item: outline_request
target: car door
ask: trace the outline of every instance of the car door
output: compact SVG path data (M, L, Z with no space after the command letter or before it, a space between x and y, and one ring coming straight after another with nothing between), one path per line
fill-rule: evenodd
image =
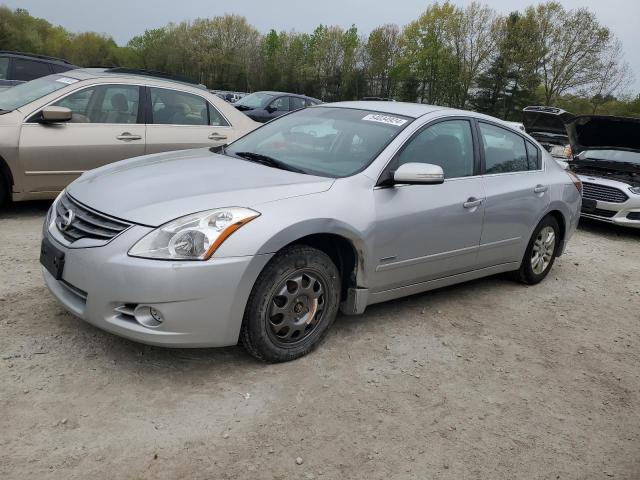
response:
M20 134L19 157L26 174L31 177L32 192L52 192L59 191L85 171L120 160L144 154L145 142L145 127L143 123L139 106L141 87L133 85L119 84L102 84L77 89L51 105L69 108L72 112L72 119L68 122L51 124L41 123L39 112L30 116L23 125Z
M512 262L520 262L532 231L549 204L548 186L545 181L541 153L537 146L520 134L492 123L482 121L477 123L484 167L483 181L486 197L484 228L480 244L479 259L480 268Z
M218 146L232 141L237 137L237 133L226 118L209 102L202 96L193 93L165 88L148 87L150 108L147 123L147 131L146 154L175 150Z
M373 292L380 291L457 274L475 269L483 222L484 208L484 191L481 177L475 174L479 172L479 158L471 120L466 118L448 118L430 124L423 128L408 141L387 168L394 171L400 164L417 162L441 165L445 174L445 183L434 185L398 185L386 187L380 186L374 190L376 221L374 229L374 251L376 266L372 287Z

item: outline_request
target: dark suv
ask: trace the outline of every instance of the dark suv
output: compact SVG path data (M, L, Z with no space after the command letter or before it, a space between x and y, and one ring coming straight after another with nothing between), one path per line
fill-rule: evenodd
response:
M65 60L47 56L34 54L0 50L0 88L5 88L54 73L59 73L77 68L79 68Z
M322 103L320 100L302 95L282 92L264 91L253 93L242 98L233 104L235 107L257 122L266 122L289 112Z

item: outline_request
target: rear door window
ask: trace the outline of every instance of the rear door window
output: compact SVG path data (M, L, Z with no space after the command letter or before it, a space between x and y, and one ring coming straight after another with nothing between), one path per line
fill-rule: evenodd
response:
M209 125L216 126L229 126L229 124L222 114L213 106L210 104L208 104L209 112Z
M272 102L271 101L270 108L271 106L274 110L281 111L289 111L289 98L291 97L285 96L278 98Z
M72 68L65 66L56 64L52 64L50 65L54 73L60 73L65 72L71 69Z
M485 173L489 174L518 172L532 170L537 168L530 168L524 138L506 129L493 125L482 122L480 122L480 132L483 144L485 159Z
M29 60L18 58L13 58L13 74L14 80L28 81L48 75L52 73L49 64L44 62Z
M531 142L527 140L526 142L526 146L529 170L537 170L541 168L541 163L539 149Z
M167 89L150 87L152 107L152 124L187 125L209 125L209 119L208 104L202 97L190 93Z
M290 108L293 112L293 110L297 110L306 107L305 102L303 98L295 97L291 97L290 102Z

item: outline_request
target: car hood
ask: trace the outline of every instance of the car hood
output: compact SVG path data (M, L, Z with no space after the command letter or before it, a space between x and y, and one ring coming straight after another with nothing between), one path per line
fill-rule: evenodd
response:
M85 173L67 188L68 193L78 201L97 211L134 223L155 227L182 216L204 210L229 206L254 207L260 204L285 198L316 193L328 190L335 179L308 175L277 169L240 159L212 153L207 149L196 149L152 155L114 163Z
M574 117L572 114L567 112L559 113L553 113L543 110L548 107L541 107L537 110L523 110L523 123L527 133L532 134L532 132L544 133L558 135L567 135L565 123ZM551 111L556 111L559 109L547 108Z
M578 154L586 150L621 150L635 152L640 152L640 119L624 117L589 115L575 117L567 122L566 126L573 153Z

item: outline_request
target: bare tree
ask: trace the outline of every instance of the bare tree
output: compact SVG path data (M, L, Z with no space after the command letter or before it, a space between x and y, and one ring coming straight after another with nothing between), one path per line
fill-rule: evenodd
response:
M558 2L551 2L537 6L534 10L539 25L540 37L542 44L540 64L546 104L550 104L568 91L576 91L593 83L597 77L594 67L609 44L611 37L610 31L605 27L601 26L592 12L585 8L567 11Z
M598 109L615 95L623 92L632 82L633 76L628 63L624 61L622 45L618 39L613 39L608 47L602 53L602 57L598 63L594 67L596 74L595 82L590 87L588 92L592 106L592 113L596 114Z
M467 103L469 91L480 72L484 70L489 62L495 49L497 36L496 31L499 25L497 16L495 11L486 5L474 1L463 10L458 12L458 19L453 38L456 55L460 62L461 90L460 107L463 108Z

